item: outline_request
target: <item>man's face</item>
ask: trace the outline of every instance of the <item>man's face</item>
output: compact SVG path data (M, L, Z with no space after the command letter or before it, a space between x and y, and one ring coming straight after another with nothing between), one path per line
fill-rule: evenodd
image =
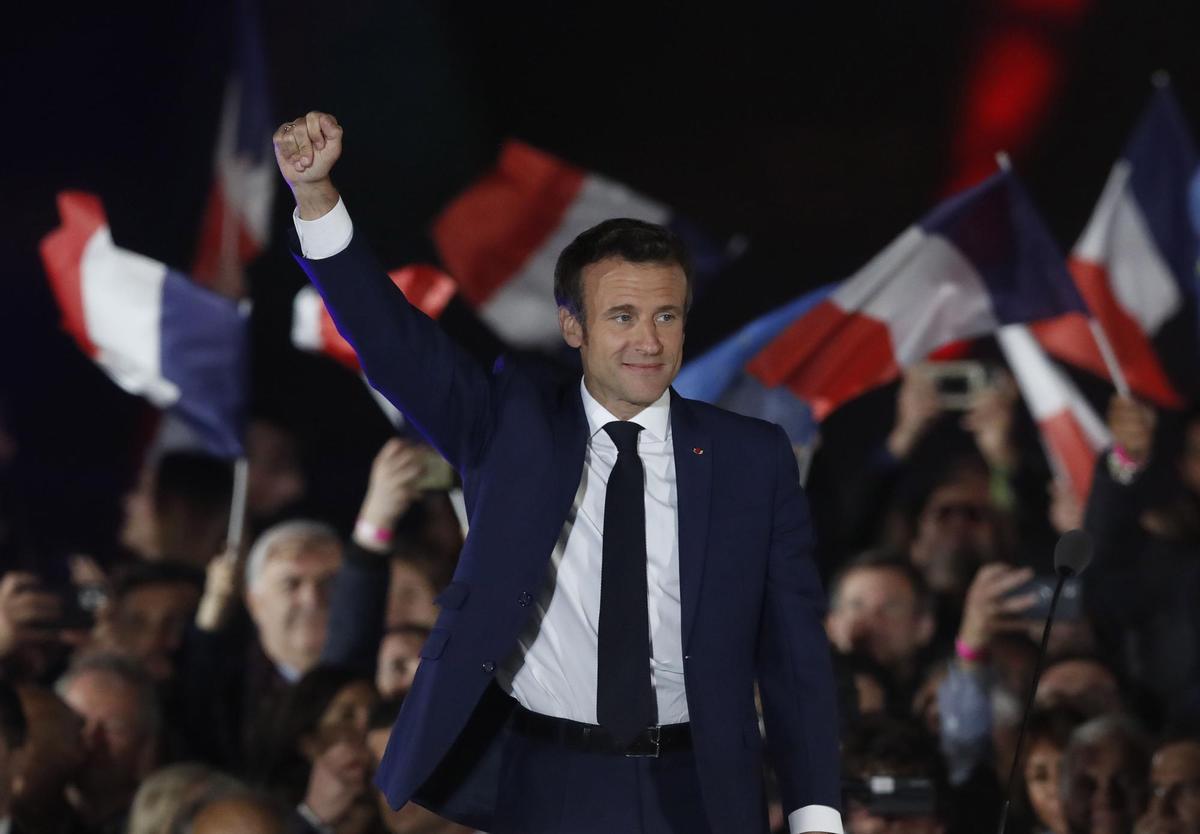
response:
M987 480L981 477L970 477L938 487L931 495L918 520L917 534L911 549L911 560L925 576L930 587L937 592L964 592L975 572L981 564L994 560L997 555L996 529Z
M154 739L148 732L145 716L139 715L139 701L136 689L118 675L102 670L88 670L71 679L62 697L83 721L83 745L87 760L77 780L77 785L87 798L115 798L126 791L130 794L153 764Z
M385 623L387 628L394 628L405 625L414 624L432 627L438 615L438 609L434 602L436 596L433 585L427 575L411 563L401 559L393 559L391 563Z
M904 575L895 569L884 567L863 567L852 570L843 577L834 597L833 607L827 617L826 626L831 641L842 653L863 652L885 668L893 669L911 660L919 648L931 639L933 624L930 614L920 610L912 585Z
M1190 740L1166 744L1155 753L1152 761L1150 778L1151 800L1147 812L1139 821L1137 828L1138 834L1200 834L1200 742Z
M1073 834L1129 834L1135 821L1145 805L1145 774L1137 772L1129 752L1119 740L1111 737L1102 740L1091 747L1081 751L1073 771L1065 774L1061 788L1064 792L1064 808L1069 831Z
M565 310L560 309L560 325L567 344L580 349L586 385L592 396L618 418L628 419L661 397L678 372L682 357L687 286L685 273L679 265L655 263L633 263L613 257L586 266L581 272L586 326Z
M1054 832L1065 831L1065 824L1062 801L1059 785L1062 755L1062 750L1043 740L1035 744L1030 748L1023 771L1028 797L1034 813L1043 826Z
M109 623L114 647L142 662L154 679L161 682L167 680L173 672L173 655L181 644L184 633L195 612L201 594L197 587L188 583L154 583L136 587L123 596L112 611Z
M264 651L272 661L302 673L316 664L325 641L328 622L330 588L341 561L341 547L332 542L304 543L284 541L279 544L267 558L260 575L247 592L247 605L258 630L259 638Z
M385 698L393 698L407 693L411 688L420 660L419 653L424 641L423 637L416 633L402 632L394 632L385 636L381 642L378 655L376 686L381 696Z

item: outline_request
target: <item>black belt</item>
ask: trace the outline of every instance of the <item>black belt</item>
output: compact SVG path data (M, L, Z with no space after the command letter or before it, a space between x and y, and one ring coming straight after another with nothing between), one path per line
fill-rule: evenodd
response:
M642 731L627 745L618 744L603 727L535 713L517 705L513 715L512 726L515 731L529 738L557 743L569 749L584 752L623 755L629 757L657 757L663 753L690 750L692 746L690 724L683 723L650 727Z

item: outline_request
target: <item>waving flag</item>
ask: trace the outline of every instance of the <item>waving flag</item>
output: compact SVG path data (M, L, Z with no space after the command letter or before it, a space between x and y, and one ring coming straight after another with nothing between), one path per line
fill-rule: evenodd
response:
M235 302L200 287L162 263L115 246L100 199L92 195L68 190L57 197L62 225L41 240L41 253L53 293L63 313L63 326L85 352L122 388L176 414L197 432L208 451L224 458L242 454L242 426L246 402L247 320Z
M1056 475L1069 483L1081 506L1085 506L1090 489L1096 461L1100 453L1112 443L1111 435L1105 424L1074 384L1045 354L1025 325L1008 325L998 330L997 339L1018 385L1024 400L1038 426L1044 449Z
M271 205L277 177L271 143L274 126L268 98L266 69L255 0L236 0L234 12L234 66L226 85L214 159L214 179L201 229L196 258L192 272L198 282L232 297L243 297L245 293L243 267L263 250L268 240Z
M520 142L510 141L504 145L495 168L452 201L434 223L433 235L443 266L459 283L463 296L506 343L519 348L554 348L562 345L553 290L553 272L558 255L579 233L608 218L627 217L667 225L689 245L701 283L724 263L728 256L665 206L635 192L620 183L580 169Z
M1164 79L1158 85L1120 160L1114 165L1096 208L1068 262L1075 281L1112 346L1115 357L1132 390L1166 407L1181 407L1181 397L1164 370L1152 340L1193 301L1197 242L1188 224L1188 183L1198 167L1196 149L1174 97ZM1037 325L1033 332L1050 354L1107 378L1108 372L1094 341L1087 334L1087 323L1076 315ZM1196 373L1195 333L1188 343L1186 373Z
M785 386L810 404L819 421L850 398L896 377L902 368L924 360L932 351L950 342L989 334L1004 324L1028 322L1086 309L1055 245L1015 176L1005 168L979 185L942 203L806 314L787 327L748 364L748 371L766 386Z
M315 287L305 285L295 296L293 304L292 342L299 349L328 356L361 375L361 366L354 348L336 329L334 322ZM409 302L431 318L438 319L455 294L456 288L453 280L435 267L417 264L388 272L394 284L402 290ZM403 425L403 418L399 411L369 384L368 389L393 425Z
M807 293L745 325L735 334L684 366L672 385L682 396L702 400L739 413L778 423L786 430L793 445L806 448L814 442L816 427L808 404L799 399L786 388L770 388L745 370L746 364L783 330L829 296L836 285L828 285Z

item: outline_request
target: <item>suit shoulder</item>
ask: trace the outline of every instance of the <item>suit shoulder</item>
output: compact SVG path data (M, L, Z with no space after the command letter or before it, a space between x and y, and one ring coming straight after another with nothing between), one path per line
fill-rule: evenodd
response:
M698 419L710 427L712 431L724 435L733 435L750 442L776 443L782 427L769 421L736 413L703 401L680 397L680 401L694 413Z

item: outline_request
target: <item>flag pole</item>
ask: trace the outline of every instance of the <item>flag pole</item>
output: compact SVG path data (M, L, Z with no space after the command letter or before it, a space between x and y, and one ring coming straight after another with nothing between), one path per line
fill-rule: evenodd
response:
M236 560L240 553L245 522L248 474L248 459L243 455L236 460L234 470L234 479L226 541L226 552L230 558Z

